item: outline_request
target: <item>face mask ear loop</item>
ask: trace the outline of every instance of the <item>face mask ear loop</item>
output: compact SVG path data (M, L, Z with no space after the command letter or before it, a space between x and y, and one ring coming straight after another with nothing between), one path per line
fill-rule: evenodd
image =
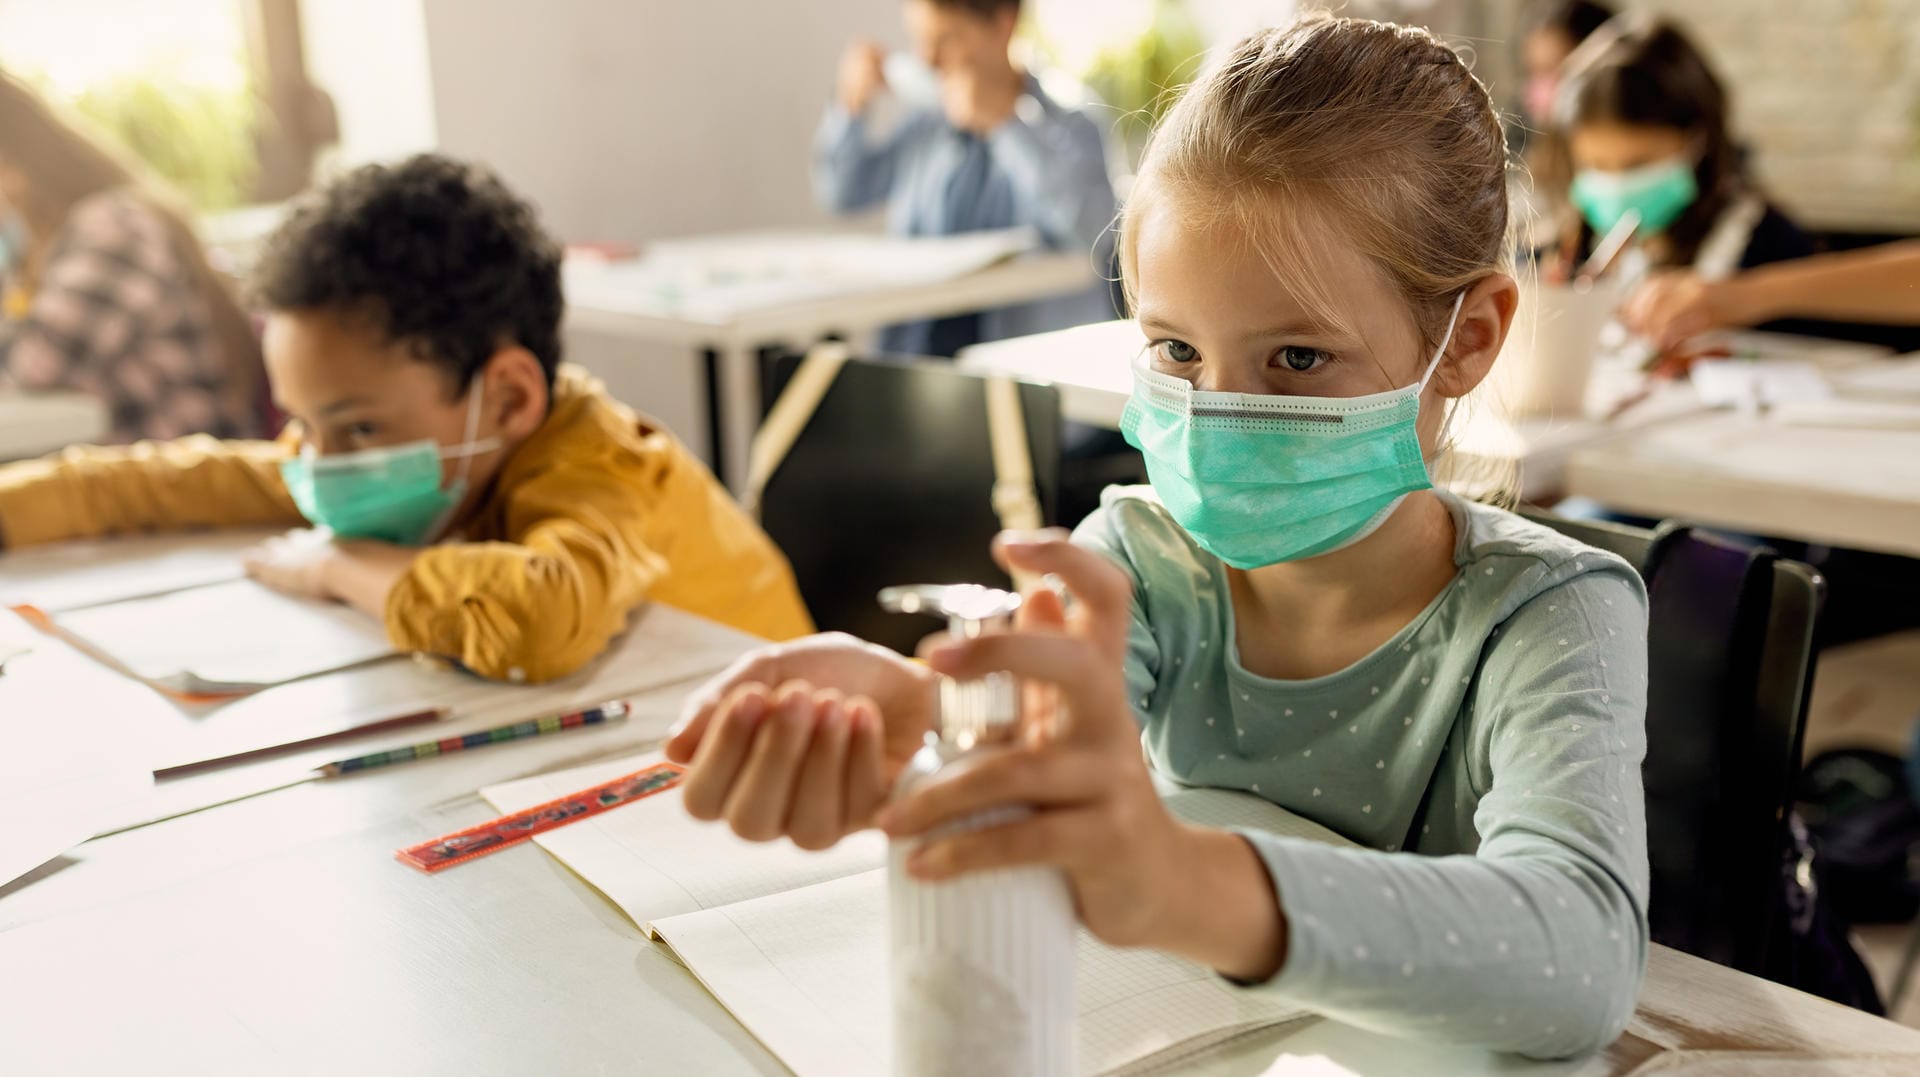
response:
M466 427L458 475L457 484L464 488L470 475L472 461L475 454L472 449L476 441L484 396L484 373L476 381L471 391Z
M1427 368L1418 383L1416 393L1423 392L1428 382L1445 356L1457 323L1458 316L1463 306L1465 294L1464 290L1457 295L1445 334Z

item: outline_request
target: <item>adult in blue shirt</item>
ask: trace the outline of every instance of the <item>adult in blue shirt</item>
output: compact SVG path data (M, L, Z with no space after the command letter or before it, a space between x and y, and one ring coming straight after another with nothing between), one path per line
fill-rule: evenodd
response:
M845 214L886 202L890 232L911 236L933 236L1021 226L1034 226L1051 249L1087 253L1096 266L1107 266L1112 247L1106 233L1116 208L1099 125L1084 111L1057 100L1009 55L1020 12L1020 0L905 0L905 22L920 61L937 76L922 97L906 85L888 86L886 52L873 42L856 41L843 56L836 95L817 134L813 172L816 192L825 206ZM881 349L892 353L949 356L965 345L1112 318L1115 313L1104 282L1082 292L1007 308L890 327L882 334ZM869 130L868 113L875 98L890 89L902 101L902 115L884 135Z

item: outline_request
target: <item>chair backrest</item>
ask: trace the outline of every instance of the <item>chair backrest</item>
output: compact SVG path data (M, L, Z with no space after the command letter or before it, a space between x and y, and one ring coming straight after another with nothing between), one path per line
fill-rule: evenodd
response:
M846 631L907 653L937 626L934 621L884 612L876 603L877 591L894 584L970 582L1007 585L1007 578L991 559L988 544L1001 527L991 498L995 479L984 379L946 364L855 361L844 365L764 489L760 504L762 525L790 559L805 601L820 629ZM1054 521L1059 469L1060 406L1056 388L1020 382L1018 388L1042 515ZM769 399L776 398L798 363L790 358L777 361L769 371Z
M1781 908L1781 869L1786 819L1797 778L1814 661L1813 636L1822 597L1822 581L1808 566L1695 529L1666 523L1657 531L1539 516L1540 522L1630 560L1647 580L1650 604L1647 757L1643 764L1651 876L1650 915L1653 940L1744 971L1763 972Z

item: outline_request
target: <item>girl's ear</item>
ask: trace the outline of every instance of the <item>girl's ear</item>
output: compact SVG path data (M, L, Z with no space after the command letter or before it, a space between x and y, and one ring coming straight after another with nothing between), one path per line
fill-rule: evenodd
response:
M1518 286L1511 276L1501 273L1491 275L1470 287L1462 304L1447 353L1434 375L1433 382L1440 395L1450 398L1464 397L1484 380L1500 352L1512 324L1519 300Z

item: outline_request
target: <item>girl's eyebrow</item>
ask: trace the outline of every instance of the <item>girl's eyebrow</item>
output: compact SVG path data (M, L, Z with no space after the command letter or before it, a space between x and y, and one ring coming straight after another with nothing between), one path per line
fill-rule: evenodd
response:
M1326 342L1349 342L1347 334L1308 320L1297 322L1288 322L1256 330L1244 335L1244 340L1257 341L1278 338L1303 338ZM1164 337L1180 337L1185 334L1182 329L1156 314L1142 312L1137 320L1140 328L1149 338Z

